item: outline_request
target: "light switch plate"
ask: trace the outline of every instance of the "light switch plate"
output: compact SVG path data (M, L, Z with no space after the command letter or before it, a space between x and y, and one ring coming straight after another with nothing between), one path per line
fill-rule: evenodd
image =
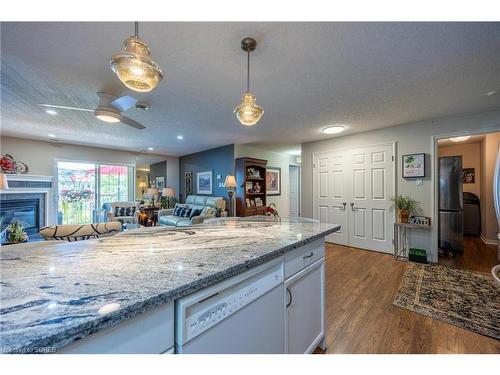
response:
M416 186L423 186L423 180L421 179L417 179L416 182Z

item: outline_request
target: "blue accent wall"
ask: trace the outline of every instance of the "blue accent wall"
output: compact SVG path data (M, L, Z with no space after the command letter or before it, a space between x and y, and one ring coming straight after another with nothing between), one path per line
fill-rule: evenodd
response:
M225 187L219 187L219 183L224 183L227 175L234 175L234 161L235 155L234 148L234 144L224 146L183 156L179 158L179 196L182 202L186 200L185 191L185 171L191 171L193 175L192 180L192 194L197 196L197 183L196 176L197 172L212 171L212 195L224 197L227 201L228 197L227 191ZM216 179L219 174L221 179Z

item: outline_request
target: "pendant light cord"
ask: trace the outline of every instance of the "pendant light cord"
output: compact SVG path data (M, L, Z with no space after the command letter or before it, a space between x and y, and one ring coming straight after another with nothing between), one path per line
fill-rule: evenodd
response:
M247 51L247 90L245 91L250 92L249 86L250 76L250 51Z
M139 23L137 20L135 23L135 37L138 38L139 36Z

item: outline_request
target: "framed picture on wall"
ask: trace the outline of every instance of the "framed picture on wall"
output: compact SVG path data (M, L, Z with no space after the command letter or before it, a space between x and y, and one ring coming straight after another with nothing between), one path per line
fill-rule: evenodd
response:
M425 153L418 153L416 154L408 154L402 156L402 164L403 168L402 175L403 178L421 178L425 177Z
M159 177L156 177L155 181L156 183L156 188L161 192L162 190L165 186L165 177L163 176Z
M268 196L277 196L281 195L281 168L277 167L267 167L266 172L266 191Z
M475 168L463 168L462 172L463 176L462 182L465 183L474 184L475 182Z
M185 174L185 195L186 199L189 195L192 195L192 177L193 173L190 171L186 171Z
M204 195L212 195L212 171L205 171L203 172L198 172L197 175L197 194Z

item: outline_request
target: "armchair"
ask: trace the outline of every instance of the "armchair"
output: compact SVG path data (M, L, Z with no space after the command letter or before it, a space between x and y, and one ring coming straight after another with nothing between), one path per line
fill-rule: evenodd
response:
M111 202L111 211L107 214L108 222L116 221L120 221L137 224L139 223L140 206L140 202L131 201L133 202Z

